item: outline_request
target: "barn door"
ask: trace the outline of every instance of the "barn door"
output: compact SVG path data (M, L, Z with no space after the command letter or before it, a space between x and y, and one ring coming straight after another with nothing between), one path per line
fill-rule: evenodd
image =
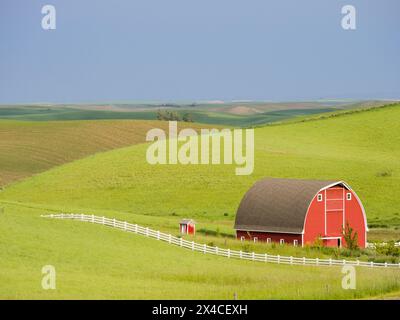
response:
M181 232L182 234L186 234L187 232L187 226L184 224L182 224L181 227Z
M338 187L334 187L326 190L325 201L325 209L326 223L325 230L327 236L339 236L343 234L344 222L345 215L344 200L344 188Z

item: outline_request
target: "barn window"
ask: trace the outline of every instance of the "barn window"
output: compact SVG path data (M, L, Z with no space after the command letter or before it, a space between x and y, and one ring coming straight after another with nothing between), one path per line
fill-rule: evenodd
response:
M267 243L271 243L271 238L267 238Z
M244 236L241 236L240 239L242 242L246 239L245 238Z
M284 239L280 239L280 244L283 245L285 243Z
M253 237L253 241L256 242L258 241L258 237Z
M346 198L347 200L351 200L352 198L352 194L351 193L347 193Z
M298 241L296 238L293 242L294 246L298 246Z
M324 199L323 198L322 194L318 194L317 199L318 202L320 202Z

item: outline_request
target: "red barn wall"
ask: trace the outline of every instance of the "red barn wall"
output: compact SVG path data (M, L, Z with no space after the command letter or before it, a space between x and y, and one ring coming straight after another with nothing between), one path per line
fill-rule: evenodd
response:
M195 226L192 224L188 224L187 229L188 227L187 232L189 234L195 234Z
M366 245L366 236L365 221L361 205L358 201L354 192L341 187L336 187L333 189L328 189L319 193L323 195L323 201L317 201L317 195L315 196L310 205L306 218L304 229L304 244L312 244L320 237L340 237L343 246L346 246L343 237L343 228L346 222L358 233L358 245L364 248ZM326 231L325 228L325 198L330 199L326 204L326 209L328 210L326 214ZM347 200L347 192L352 194L351 200ZM343 216L343 208L344 210L344 219Z
M357 199L356 194L352 191L346 191L352 193L352 200L345 200L345 220L348 221L349 225L357 231L358 239L358 244L361 248L365 248L367 240L366 235L366 223L362 207Z
M250 231L245 231L237 230L236 235L237 233L237 239L241 239L242 235L245 239L245 240L249 240L254 241L254 237L257 237L257 241L262 241L266 242L268 238L271 238L271 241L274 242L280 243L280 239L284 239L285 240L285 244L294 244L294 240L298 240L298 245L301 246L302 244L302 235L300 234L278 233L264 232Z

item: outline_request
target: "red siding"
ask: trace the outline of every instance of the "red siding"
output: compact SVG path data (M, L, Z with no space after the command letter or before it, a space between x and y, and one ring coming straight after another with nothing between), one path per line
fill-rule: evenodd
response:
M190 223L188 224L180 224L180 232L183 234L195 234L195 225Z
M298 240L298 245L301 246L302 240L302 235L300 234L277 233L262 232L250 231L245 231L237 230L237 239L241 239L242 235L246 240L249 240L254 241L254 237L257 237L257 241L261 241L266 242L269 237L273 243L274 242L280 243L280 239L284 239L286 245L287 244L294 244L294 240Z
M195 234L195 226L192 224L188 224L188 226L187 233L190 234Z
M304 230L304 244L312 244L318 237L340 237L343 246L345 246L343 235L343 229L347 221L353 229L358 233L358 245L363 248L366 246L366 235L365 222L362 208L358 201L354 192L341 187L335 187L319 193L323 195L323 201L318 202L316 194L310 205L306 218ZM338 241L325 240L324 245L331 246ZM351 200L347 200L347 193L351 193ZM325 203L327 211L325 215Z

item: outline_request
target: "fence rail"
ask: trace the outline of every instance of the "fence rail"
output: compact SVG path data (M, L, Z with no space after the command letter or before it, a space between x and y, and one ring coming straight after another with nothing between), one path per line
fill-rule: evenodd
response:
M298 257L264 254L226 249L220 248L216 246L209 246L206 244L201 244L158 231L153 230L149 228L119 220L91 215L67 213L44 215L41 216L46 218L67 219L71 219L104 225L139 234L192 250L201 252L205 254L212 254L232 258L281 264L300 265L323 266L337 266L350 265L363 267L380 268L400 268L400 264L367 262L356 260L341 260Z

